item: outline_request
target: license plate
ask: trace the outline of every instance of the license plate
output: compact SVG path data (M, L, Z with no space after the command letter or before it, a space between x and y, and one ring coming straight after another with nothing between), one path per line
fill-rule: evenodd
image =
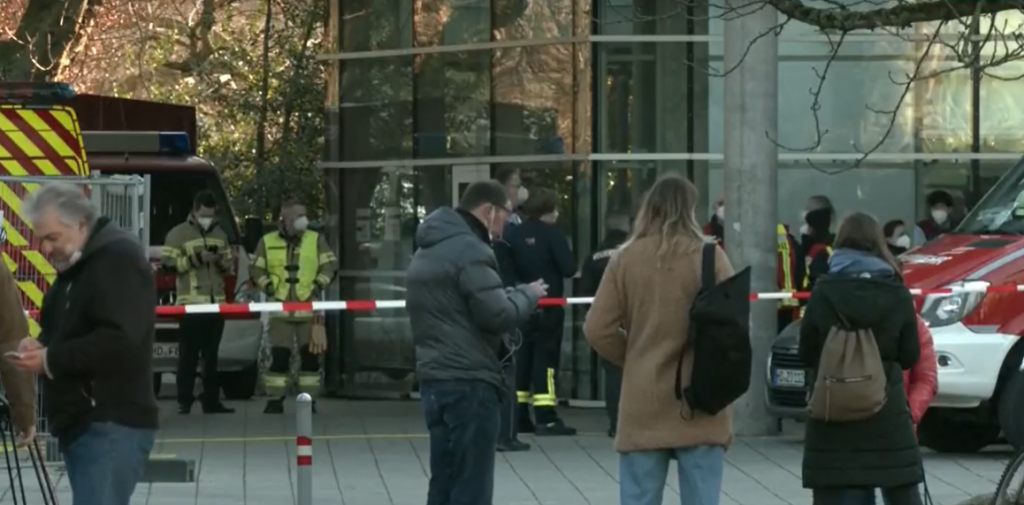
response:
M787 369L776 369L774 372L774 386L793 387L805 387L805 370Z
M177 358L179 349L177 343L155 343L153 349L153 358Z

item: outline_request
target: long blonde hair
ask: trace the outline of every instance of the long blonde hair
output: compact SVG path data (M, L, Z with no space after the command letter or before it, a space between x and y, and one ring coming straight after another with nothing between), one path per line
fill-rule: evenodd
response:
M648 237L656 237L661 239L657 254L662 255L671 250L681 250L685 245L703 242L703 235L695 216L695 210L699 197L698 191L690 181L678 175L670 174L660 178L645 195L638 213L631 236L622 246L623 250L636 241Z

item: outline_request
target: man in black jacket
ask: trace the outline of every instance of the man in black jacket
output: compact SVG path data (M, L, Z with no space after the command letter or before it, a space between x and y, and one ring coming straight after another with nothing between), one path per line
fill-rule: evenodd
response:
M501 362L503 338L523 324L535 309L546 288L542 281L505 290L491 246L491 237L502 228L511 212L510 203L501 185L494 180L470 184L456 209L443 207L430 214L417 228L416 241L419 246L407 270L406 305L415 344L416 369L424 415L430 437L430 476L427 505L492 503L495 456L499 427L500 407L506 388Z
M158 425L158 409L153 391L152 351L155 327L156 297L152 269L137 238L98 214L80 187L58 182L37 190L22 207L40 242L40 249L58 271L57 278L45 296L40 320L42 332L39 340L23 339L19 354L7 356L18 367L44 377L44 407L52 434L58 438L76 505L128 505L148 458Z
M587 257L582 267L581 274L581 285L580 296L593 297L596 293L604 273L613 254L628 238L630 227L630 218L623 214L609 214L606 220L607 231L604 238L592 255ZM622 369L601 358L602 367L605 373L605 395L606 409L609 421L608 435L614 438L617 428L617 420L622 378Z

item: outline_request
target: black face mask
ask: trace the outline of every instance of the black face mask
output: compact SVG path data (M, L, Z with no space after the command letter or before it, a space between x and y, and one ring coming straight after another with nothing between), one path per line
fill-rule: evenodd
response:
M806 214L805 221L812 230L817 233L827 233L830 227L832 218L832 211L828 208L823 208L811 211Z

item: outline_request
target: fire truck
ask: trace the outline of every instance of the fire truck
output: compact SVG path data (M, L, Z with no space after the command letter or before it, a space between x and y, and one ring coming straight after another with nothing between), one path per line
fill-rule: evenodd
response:
M937 395L918 428L920 443L938 452L974 452L1004 439L1018 450L1024 449L1024 338L1024 292L1007 286L1024 285L1024 163L1022 159L1002 177L955 230L901 256L905 281L910 287L923 289L968 288L970 292L928 295L917 299L919 313L930 327L937 355L939 378ZM781 333L773 344L766 381L768 411L781 418L805 418L808 390L812 377L797 355L799 320ZM988 293L986 287L1005 287Z
M122 226L134 230L151 251L158 251L169 229L184 221L191 210L193 194L209 189L218 200L218 220L228 236L236 257L236 274L225 280L228 302L254 301L258 295L248 282L248 255L259 236L245 238L230 205L217 167L197 155L190 134L195 135L195 112L193 108L108 97L76 96L69 85L48 84L0 84L0 210L9 240L3 247L4 258L21 288L26 309L36 311L56 272L39 252L31 227L20 217L20 202L50 177L81 185L103 212ZM263 323L258 316L240 316L226 322L220 350L218 367L224 392L229 399L248 399L254 394L258 373L258 357L263 336ZM178 351L177 320L163 318L157 321L154 367L158 395L163 374L175 371ZM160 304L174 304L175 275L159 267L159 254L151 254ZM168 125L179 130L160 131ZM40 331L33 321L33 335ZM94 129L82 130L80 124Z

